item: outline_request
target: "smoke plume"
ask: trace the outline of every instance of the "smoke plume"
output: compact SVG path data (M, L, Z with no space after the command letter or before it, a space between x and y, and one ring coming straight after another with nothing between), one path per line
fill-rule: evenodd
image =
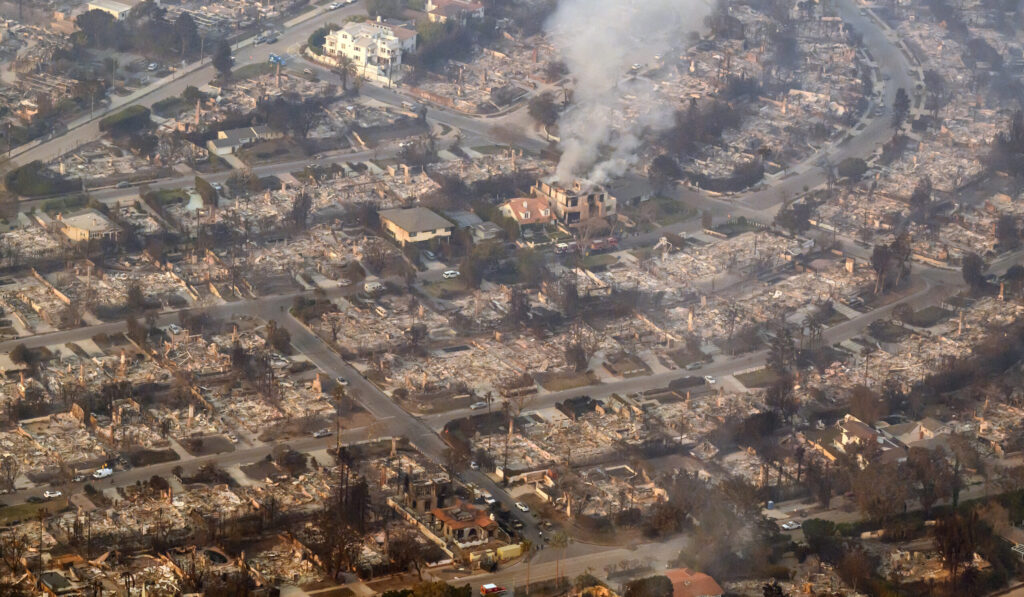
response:
M685 45L687 33L699 29L710 8L704 0L562 0L546 27L550 39L558 49L575 83L573 102L559 120L562 156L556 171L556 180L563 182L582 177L598 182L623 173L635 160L645 132L672 126L674 107L664 96L658 97L655 83L646 78L629 76L632 64L645 65L655 60L655 56L672 57ZM628 117L622 108L633 107Z

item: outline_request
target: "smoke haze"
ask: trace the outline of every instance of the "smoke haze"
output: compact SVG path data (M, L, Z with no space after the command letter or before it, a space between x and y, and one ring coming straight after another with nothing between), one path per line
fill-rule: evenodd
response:
M672 125L675 106L656 96L655 84L646 78L627 76L633 64L649 64L657 54L666 59L685 45L687 34L700 28L711 7L702 0L562 0L545 28L575 81L573 103L562 115L559 121L562 155L556 171L556 180L566 182L578 176L599 182L623 173L634 161L645 131L663 129ZM627 117L621 109L628 104L639 107L632 117Z

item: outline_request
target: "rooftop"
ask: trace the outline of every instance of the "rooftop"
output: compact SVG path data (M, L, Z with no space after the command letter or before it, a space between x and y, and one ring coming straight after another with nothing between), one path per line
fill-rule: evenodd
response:
M102 232L115 227L105 215L94 209L86 209L67 217L61 218L66 226L94 232Z
M420 207L405 209L391 209L379 211L379 215L382 220L388 220L409 233L417 233L452 227L452 223L429 209Z

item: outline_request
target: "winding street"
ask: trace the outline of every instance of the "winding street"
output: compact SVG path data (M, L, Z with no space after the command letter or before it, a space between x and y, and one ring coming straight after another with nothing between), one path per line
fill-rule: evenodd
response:
M362 376L301 323L285 313L296 296L311 294L306 291L237 301L205 308L213 316L227 319L238 314L277 320L289 330L294 347L328 375L346 377L350 382L350 394L380 422L373 424L380 436L404 436L434 461L445 462L446 445L438 433L448 421L470 414L469 408L421 417L410 414ZM866 118L850 138L833 143L783 175L770 178L757 189L725 199L684 187L675 188L675 196L693 207L709 211L717 218L743 216L759 222L770 222L782 201L825 183L826 173L817 165L823 158L834 164L848 157L867 157L892 136L888 117ZM556 566L569 578L589 570L598 573L607 565L625 559L640 559L661 565L687 544L684 536L662 543L642 545L635 548L600 548L581 544L570 547L565 561L557 563L555 550L544 550L532 557L532 580L553 578ZM899 87L911 89L915 82L913 70L889 34L850 0L836 0L835 5L843 20L859 32L885 78L880 101L889 107ZM960 272L914 265L913 274L918 286L901 300L860 315L825 330L826 343L842 342L862 332L873 321L888 316L898 303L906 302L918 307L938 302L961 287ZM535 152L548 145L522 125L521 112L492 119L470 117L432 106L428 108L427 120L455 127L467 134L484 139L508 138L512 126L512 142ZM301 44L315 28L363 9L357 5L330 12L318 10L291 21L276 46L252 46L249 39L236 50L238 66L265 61L270 52ZM118 472L109 486L124 486L158 475L168 475L176 465L190 471L207 462L224 467L254 462L272 451L273 443L200 458L191 458ZM543 408L576 395L605 397L613 393L625 394L663 387L686 373L676 371L610 382L566 391L540 393L529 402L528 408ZM98 115L74 122L65 134L13 152L12 159L19 165L35 159L48 160L98 136ZM152 103L181 93L187 85L203 86L214 75L209 64L200 64L138 92L137 97L114 102L112 110L134 103ZM0 342L0 351L9 351L19 343L31 347L64 344L125 330L124 322L115 322ZM526 524L525 534L538 544L542 543L534 517L517 512L511 497L480 472L463 471L464 478L488 490ZM722 376L763 365L767 354L763 350L733 357L721 357L703 368L699 374ZM455 582L497 582L509 587L526 580L526 566L521 564L490 575L473 577ZM361 94L396 107L408 99L392 89L364 83ZM308 438L286 441L293 449L308 452L331 447L337 438ZM695 230L700 224L693 220L627 241L637 244L648 242L667 231L678 232ZM293 171L313 159L254 167L259 175ZM107 189L93 192L100 200L135 199L136 190ZM342 151L325 153L321 161L369 159L371 152ZM7 505L42 495L43 487L23 488L3 499ZM191 184L191 176L156 181L151 188L172 188ZM346 441L365 439L374 429L347 429L342 436ZM1008 267L1024 254L1019 252L1001 257L991 269ZM177 322L178 313L172 310L159 315L158 325ZM844 248L864 258L864 250L841 238ZM229 173L208 176L212 182L223 182ZM343 289L328 291L329 297L344 293ZM394 155L395 148L383 148L384 155ZM640 187L646 182L638 179L631 182Z

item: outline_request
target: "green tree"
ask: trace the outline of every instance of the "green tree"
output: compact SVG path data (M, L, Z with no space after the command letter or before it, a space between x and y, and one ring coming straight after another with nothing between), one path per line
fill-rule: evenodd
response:
M233 64L232 57L232 52L230 44L225 40L220 40L217 45L212 58L212 64L222 79L226 80L230 79Z
M218 193L216 190L210 183L200 176L196 176L194 181L196 190L202 199L203 204L210 207L216 207L218 204Z
M840 177L846 178L852 180L857 180L867 172L867 163L861 158L850 157L843 160L837 165L837 172Z
M339 29L339 25L332 23L330 23L317 29L310 35L307 41L307 45L312 52L318 55L323 55L323 46L326 40L327 35L333 31Z
M892 121L892 128L899 130L903 125L909 114L911 105L909 97L905 89L899 88L894 99Z
M551 92L545 92L533 97L528 104L528 113L535 121L546 126L551 126L557 122L559 115L559 111Z
M985 263L978 254L972 252L963 255L961 271L964 281L971 289L976 290L980 289L985 283L984 276Z
M656 575L631 581L626 584L623 597L671 597L673 594L673 586L671 581L667 576L661 575Z
M182 12L176 20L174 24L174 30L180 44L180 54L183 59L197 52L201 42L197 27L190 13L186 12Z
M981 525L976 511L972 510L967 514L953 513L939 520L936 525L934 535L938 550L943 559L950 574L952 585L957 587L959 569L970 563L973 559L981 532Z

